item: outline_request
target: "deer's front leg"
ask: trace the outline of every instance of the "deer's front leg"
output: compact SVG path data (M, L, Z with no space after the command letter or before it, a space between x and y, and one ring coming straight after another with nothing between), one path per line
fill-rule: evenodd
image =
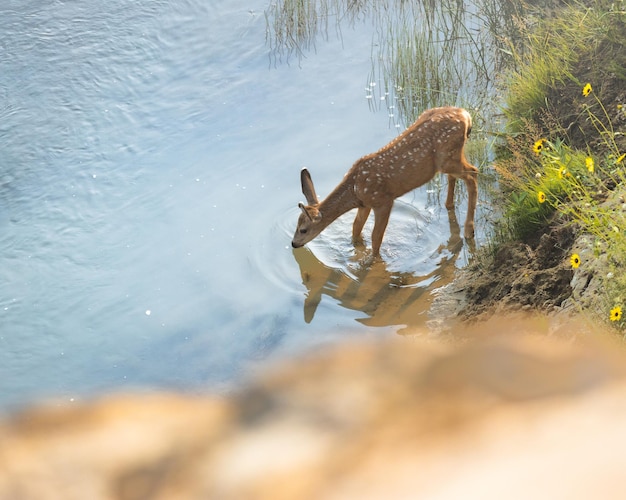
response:
M354 221L353 228L352 236L353 242L361 241L361 233L364 226L370 214L371 208L367 207L360 207L358 209L356 217Z
M374 257L380 257L380 249L383 237L389 218L393 204L393 202L380 207L374 208L375 222L372 234L372 248Z
M451 175L448 175L448 188L446 201L444 206L449 210L454 209L455 205L454 198L455 192L456 178Z

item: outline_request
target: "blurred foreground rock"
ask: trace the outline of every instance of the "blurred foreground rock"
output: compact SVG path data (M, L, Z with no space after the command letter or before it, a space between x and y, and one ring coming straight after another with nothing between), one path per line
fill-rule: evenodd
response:
M297 361L263 376L229 400L203 399L173 395L113 396L91 404L62 408L39 408L17 415L0 425L0 500L83 499L402 499L429 498L567 499L614 498L622 495L626 455L626 359L621 345L605 345L587 335L570 336L567 324L557 333L544 320L532 321L511 318L463 331L463 341L443 342L400 337L387 343L350 344Z

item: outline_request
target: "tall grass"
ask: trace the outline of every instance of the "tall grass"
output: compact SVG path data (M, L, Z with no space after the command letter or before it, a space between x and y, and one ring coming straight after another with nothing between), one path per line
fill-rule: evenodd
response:
M266 26L266 40L271 52L271 56L276 60L283 58L287 59L293 55L302 57L306 51L315 49L317 37L328 38L329 32L333 31L341 37L341 26L344 22L349 24L365 17L371 13L389 8L388 3L394 0L326 0L278 0L269 4L265 12Z
M468 97L487 93L490 86L491 60L484 40L471 37L467 28L468 12L462 2L445 0L434 4L417 2L406 4L398 8L393 16L386 16L378 28L378 36L374 43L378 51L372 56L373 66L369 78L380 83L379 90L389 96L387 103L395 107L395 115L399 121L410 123L426 108L448 104L456 104L477 108L477 103ZM372 103L380 102L373 98ZM475 91L478 86L480 91Z
M481 115L492 116L495 110L496 78L502 59L510 56L502 49L517 30L515 18L524 7L519 1L505 0L475 0L469 3L458 0L279 0L266 10L267 40L274 60L295 55L300 57L308 50L314 49L317 37L326 38L333 31L341 37L341 26L366 19L374 23L375 33L371 47L372 68L366 82L367 96L372 107L386 106L393 122L400 127L409 125L423 109L446 104L461 105L472 110L481 123Z
M597 49L599 41L605 39L609 29L606 17L608 13L593 9L581 8L577 6L567 6L559 16L526 30L521 34L525 38L517 48L512 47L511 53L514 70L510 72L505 83L507 94L505 110L508 118L509 130L514 133L525 129L525 120L536 120L539 113L546 108L548 94L552 90L573 81L582 86L582 84L571 71L583 55Z

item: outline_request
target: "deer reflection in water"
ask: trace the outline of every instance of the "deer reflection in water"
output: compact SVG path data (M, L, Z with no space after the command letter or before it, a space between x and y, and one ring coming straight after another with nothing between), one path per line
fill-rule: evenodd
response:
M363 312L368 316L358 321L368 326L414 325L425 323L428 319L427 312L432 301L432 291L451 282L454 277L455 263L463 247L460 229L454 210L447 210L450 227L450 236L446 244L441 244L436 253L443 255L436 269L429 273L421 276L405 272L390 272L384 260L368 258L364 245L356 246L358 265L348 275L344 270L326 266L306 247L292 250L299 267L303 283L307 289L304 305L304 319L308 324L312 321L323 294L331 297L339 302L342 307ZM471 252L473 247L469 241Z

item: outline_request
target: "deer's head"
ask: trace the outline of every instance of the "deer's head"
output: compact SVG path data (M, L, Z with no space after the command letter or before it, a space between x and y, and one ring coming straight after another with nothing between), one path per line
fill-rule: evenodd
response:
M298 205L302 212L299 217L296 230L292 242L292 247L297 248L301 247L316 237L326 227L322 223L323 219L322 215L318 208L319 203L310 174L305 167L301 172L301 177L302 191L307 201L307 206L302 203Z

